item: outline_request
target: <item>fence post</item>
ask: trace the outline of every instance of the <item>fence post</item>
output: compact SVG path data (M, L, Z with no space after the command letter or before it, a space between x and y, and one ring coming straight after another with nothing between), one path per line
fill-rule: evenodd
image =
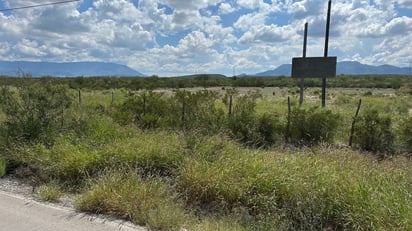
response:
M143 95L143 115L146 115L146 93L144 90Z
M81 107L82 101L81 94L81 90L78 90L78 96L79 104Z
M230 95L229 100L229 112L228 117L231 118L232 114L233 99L233 95Z
M114 92L112 91L111 104L112 107L114 103Z
M184 90L182 100L182 109L181 116L181 120L183 124L184 127L185 125L185 110L186 108L185 95L186 92Z
M352 122L350 135L349 140L349 146L352 147L353 138L355 127L356 120L358 116L360 109L362 101L362 99L360 99L358 104L356 112Z
M289 139L290 128L291 112L291 103L289 95L288 98L288 109L287 124L285 135L285 143L288 143Z

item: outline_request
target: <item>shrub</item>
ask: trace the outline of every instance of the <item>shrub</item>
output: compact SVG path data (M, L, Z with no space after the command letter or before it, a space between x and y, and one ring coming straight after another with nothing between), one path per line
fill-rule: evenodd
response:
M401 122L402 126L400 129L400 138L401 144L405 152L409 153L409 155L412 155L412 117L408 117Z
M130 94L127 98L122 104L115 106L115 111L113 112L113 116L116 120L122 124L126 124L132 122L136 123L140 127L146 129L150 129L159 127L163 127L176 126L176 123L178 123L178 114L176 102L162 93L158 93L151 91L145 91L138 94Z
M256 141L256 145L262 147L269 147L276 143L280 138L283 133L284 129L279 119L274 116L267 113L261 115L257 117L256 131L258 135L258 140Z
M229 131L230 136L240 142L251 146L256 145L258 140L259 140L259 136L256 131L257 118L255 117L256 100L262 96L259 92L249 92L248 94L238 97L234 103L233 112L230 118L228 118L228 122L227 127Z
M364 150L376 153L380 153L384 154L393 153L394 149L394 135L391 126L391 116L380 115L378 110L371 108L367 108L358 118L355 126L354 139L354 143Z
M223 109L216 107L216 100L220 97L217 91L200 90L202 91L191 92L189 91L177 91L173 98L177 103L177 108L174 110L180 112L180 118L183 127L187 129L194 129L199 131L205 134L213 134L218 132L223 125L225 120Z
M52 145L60 132L63 128L64 112L72 103L66 86L53 84L52 80L48 79L41 79L41 81L31 84L27 82L22 83L16 90L8 87L3 87L1 94L1 104L3 111L6 115L6 120L1 128L1 135L4 144L19 142L28 143L35 143L39 142L48 145Z
M340 123L340 115L336 114L329 110L320 109L315 107L309 109L299 108L295 108L291 111L289 136L290 142L295 143L309 145L314 145L318 144L322 142L332 142L339 127Z

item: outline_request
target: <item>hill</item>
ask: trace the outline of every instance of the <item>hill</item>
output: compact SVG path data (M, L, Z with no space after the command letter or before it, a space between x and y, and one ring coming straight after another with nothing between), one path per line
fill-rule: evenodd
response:
M403 67L403 68L390 65L384 65L376 66L363 64L355 61L343 61L337 63L337 75L345 74L348 75L364 75L375 74L380 75L386 74L409 75L410 71L408 67ZM284 64L273 70L270 70L252 75L255 76L291 76L291 64Z
M141 77L145 75L127 66L113 63L99 62L67 62L63 63L49 62L38 62L16 61L0 61L0 75L8 76L12 76L12 77L21 75L21 72L28 73L35 77L47 76L60 77L71 77L84 76L88 77L93 76L137 76Z

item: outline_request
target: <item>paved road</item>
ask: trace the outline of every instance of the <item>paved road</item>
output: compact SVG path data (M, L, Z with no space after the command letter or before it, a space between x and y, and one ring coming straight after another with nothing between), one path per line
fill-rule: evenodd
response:
M146 231L146 229L132 226L130 223L123 223L116 221L110 221L84 214L78 213L71 209L44 204L16 195L11 194L0 191L0 230L25 231Z

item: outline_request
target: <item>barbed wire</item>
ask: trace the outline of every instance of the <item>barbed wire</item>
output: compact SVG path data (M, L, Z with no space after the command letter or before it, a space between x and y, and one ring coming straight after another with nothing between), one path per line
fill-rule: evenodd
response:
M63 1L48 3L35 5L27 6L16 7L12 8L0 9L0 12L10 11L24 9L40 7L52 5L62 4L66 3L75 2L81 1L79 0L65 0L67 1Z

